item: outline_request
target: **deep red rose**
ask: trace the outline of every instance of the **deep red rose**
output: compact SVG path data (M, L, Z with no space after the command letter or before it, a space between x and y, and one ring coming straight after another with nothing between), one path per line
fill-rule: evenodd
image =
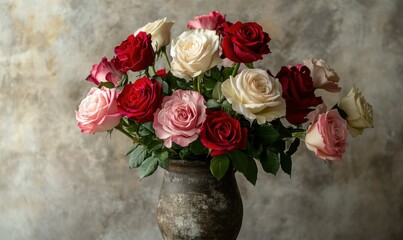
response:
M125 73L129 70L134 71L138 71L143 70L152 65L155 60L155 56L153 48L151 44L151 35L144 32L139 32L135 37L133 34L128 36L127 40L123 41L119 46L115 47L115 56L112 62L115 64L115 67Z
M262 55L270 53L270 50L268 46L269 41L271 40L268 33L264 32L261 26L255 22L251 22L245 23L237 22L234 24L227 22L222 25L222 36L223 34L222 47L223 52L224 56L234 62L241 63L251 63L255 61L263 59Z
M286 102L286 118L291 124L297 125L305 122L308 120L306 117L310 111L314 110L314 107L322 103L323 101L321 97L317 97L314 93L315 89L313 85L313 81L310 75L310 69L303 65L295 65L297 66L282 67L276 76L279 80L282 86L282 95Z
M216 156L221 155L236 149L246 149L247 145L247 136L248 132L246 127L242 128L240 123L237 119L233 118L228 114L222 111L215 111L207 110L207 117L201 128L200 139L203 145L211 150L211 156Z
M125 85L123 89L118 98L118 109L119 113L135 120L136 122L141 123L148 122L153 120L153 115L156 109L160 107L163 98L162 89L162 84L154 79L150 79L145 76L132 83Z
M155 75L159 76L163 78L167 76L167 72L166 72L165 68L164 68L157 70L155 74Z

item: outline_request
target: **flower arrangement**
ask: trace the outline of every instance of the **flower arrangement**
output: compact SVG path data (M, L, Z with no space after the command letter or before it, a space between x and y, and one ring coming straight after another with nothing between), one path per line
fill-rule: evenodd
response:
M314 90L321 89L332 93L341 91L338 74L321 59L308 59L294 66L284 66L274 75L267 69L254 68L254 63L271 52L269 47L270 37L258 23L229 22L222 13L215 11L205 15L196 17L187 24L188 30L171 40L170 33L173 23L164 18L148 24L131 34L114 49L115 56L110 60L103 56L100 63L94 65L86 80L95 84L76 111L76 118L82 133L91 133L119 131L129 137L133 145L127 153L130 168L140 168L140 178L151 175L158 167L167 168L169 159L204 159L210 162L211 173L219 180L230 170L240 171L253 185L257 179L257 161L267 173L276 174L280 168L287 174L291 174L292 158L302 140L317 157L326 160L341 160L346 146L349 131L353 137L362 134L364 129L373 127L372 107L367 103L356 86L329 111L321 98ZM161 69L156 71L155 62L164 60L169 70ZM139 74L132 80L128 79L130 71ZM166 50L170 42L170 58Z

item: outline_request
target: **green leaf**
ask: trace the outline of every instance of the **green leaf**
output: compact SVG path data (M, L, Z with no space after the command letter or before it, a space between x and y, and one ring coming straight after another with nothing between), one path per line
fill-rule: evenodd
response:
M254 159L249 158L248 161L248 165L247 169L245 173L243 173L245 177L246 177L248 181L254 185L256 184L257 179L258 169L256 163Z
M250 68L248 69L253 69L254 68L253 63L244 63L246 67Z
M135 144L132 146L130 148L124 156L126 157L127 156L137 148L139 144L135 143L137 144Z
M217 100L220 101L221 101L225 98L224 97L221 91L221 87L222 83L221 82L217 82L217 83L214 88L212 93L212 97Z
M144 179L143 178L148 176L152 174L157 170L158 166L158 159L152 156L144 160L140 167L140 179Z
M226 173L229 167L230 162L228 158L225 154L217 156L216 156L211 159L210 166L210 170L214 177L218 180L222 179Z
M115 86L113 83L109 82L101 82L99 86L99 88L105 87L108 88L114 88Z
M159 162L159 166L165 169L168 169L168 160L169 154L168 150L158 150L160 151L155 151L151 154L156 158L157 158Z
M136 168L140 166L144 160L147 152L145 147L143 145L139 145L131 152L129 162L129 167L132 168Z
M292 165L292 161L290 156L284 153L280 153L280 157L281 167L283 171L291 176Z
M239 150L234 150L228 153L228 154L234 166L239 172L244 173L247 171L248 165L248 158L246 154Z
M279 134L272 126L268 125L263 125L256 129L255 137L260 141L265 144L270 144L275 142L280 136Z
M297 138L296 137L290 146L287 152L287 156L288 155L290 156L296 152L300 143L300 139Z
M224 81L228 79L230 78L228 77L232 74L233 68L231 67L225 67L222 71L222 76Z
M262 153L260 157L260 161L263 169L265 172L271 173L275 175L278 171L280 166L280 160L278 156L278 153L273 152L268 149L265 149Z
M232 111L232 105L226 100L224 100L222 104L222 106L226 112L228 112Z
M189 148L186 147L186 148L181 149L179 152L179 157L182 159L184 159L188 156L189 152Z
M215 86L217 82L216 80L208 78L206 78L205 80L204 78L203 84L206 89L212 90Z
M126 84L128 83L128 76L129 75L125 74L121 77L120 81L119 86L122 87Z
M157 140L153 140L155 141L150 141L152 142L148 143L147 148L149 151L154 151L160 149L161 149L162 145L163 144L159 141Z
M138 132L140 136L148 136L154 134L155 132L152 126L152 122L147 122L145 123L144 123L139 126L139 130Z
M207 150L207 149L201 142L199 138L198 138L189 145L190 150L193 154L198 155L202 153L202 152Z
M215 108L220 107L220 105L217 101L216 99L209 99L206 103L207 108Z

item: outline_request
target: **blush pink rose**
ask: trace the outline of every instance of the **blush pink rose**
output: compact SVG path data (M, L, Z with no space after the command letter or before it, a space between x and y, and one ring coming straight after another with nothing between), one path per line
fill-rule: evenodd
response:
M314 87L317 88L323 89L327 91L336 93L341 91L341 89L338 85L338 83L340 79L338 75L324 60L320 59L305 59L307 60L303 60L304 65L308 67L310 69Z
M206 109L204 97L199 92L182 90L177 90L170 96L166 96L163 100L161 109L158 109L154 115L153 126L157 137L164 140L164 145L169 148L171 148L173 142L183 147L187 146L198 138L202 125L206 118Z
M342 118L336 109L333 109L325 113L321 113L315 116L312 121L307 130L306 135L305 141L307 148L315 153L317 157L324 159L333 160L341 160L346 147L347 133L347 124L346 120Z
M78 122L78 126L81 130L82 133L90 133L94 134L98 132L103 132L109 130L113 128L119 124L121 118L121 114L119 114L117 104L117 94L115 89L110 89L103 86L101 89L93 87L87 95L82 101L79 106L79 108L76 112L76 118Z
M190 29L201 29L218 30L219 27L225 22L226 22L225 17L221 12L217 11L213 11L206 15L197 16L192 20L188 21L187 27Z
M104 56L99 64L94 64L90 73L86 80L93 83L100 86L101 82L110 82L114 84L116 86L118 86L120 80L124 73L116 69L114 65Z

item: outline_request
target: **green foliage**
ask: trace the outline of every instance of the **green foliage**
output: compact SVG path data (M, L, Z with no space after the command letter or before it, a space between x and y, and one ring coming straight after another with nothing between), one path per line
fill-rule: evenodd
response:
M136 168L140 166L144 160L146 156L147 152L146 148L143 145L137 144L137 147L133 149L134 150L130 153L129 162L129 167L132 168Z
M239 150L234 150L230 152L229 151L228 155L232 162L236 170L240 172L245 174L247 172L248 166L248 158L246 154Z
M300 143L300 139L299 138L295 138L291 145L290 146L287 152L287 155L291 156L292 155L296 152Z
M212 93L212 97L218 101L220 102L225 99L224 98L224 97L221 91L221 87L222 83L221 82L217 82L217 83L214 88Z
M255 160L251 158L248 158L248 163L247 168L244 174L248 181L254 185L256 185L258 170Z
M208 153L208 150L201 142L199 137L198 139L191 143L189 146L190 151L195 155L206 154Z
M228 170L230 163L230 161L226 155L225 154L223 155L216 156L212 158L210 164L210 168L211 172L216 179L219 180L225 175Z
M168 162L169 154L168 150L164 149L161 150L153 151L152 156L158 159L159 165L161 167L165 169L168 169Z
M216 99L209 99L206 103L206 107L209 108L217 108L221 106Z
M269 125L262 125L255 130L255 136L257 141L259 141L264 144L270 144L275 142L280 136L280 134L275 130L273 126Z
M288 154L284 153L280 153L280 157L281 167L283 171L291 176L292 165L292 161L291 158Z
M159 162L158 159L152 156L144 160L140 166L140 179L144 179L143 178L148 176L152 174L157 170Z
M278 171L280 166L280 160L277 153L268 149L264 149L266 150L263 150L260 156L260 160L262 167L265 172L271 173L275 175Z
M115 87L113 83L109 82L101 82L99 86L99 88L105 87L108 88L114 88Z
M155 131L153 127L152 126L152 122L147 122L145 123L144 123L140 125L139 124L138 134L143 137L151 135L154 135L155 133Z

